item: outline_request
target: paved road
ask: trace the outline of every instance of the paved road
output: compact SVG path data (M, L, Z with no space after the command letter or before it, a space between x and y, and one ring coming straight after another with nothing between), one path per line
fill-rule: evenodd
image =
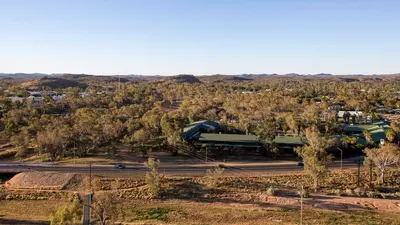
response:
M89 165L57 165L26 163L6 163L0 162L0 172L13 172L36 171L61 172L68 173L89 173ZM226 168L225 173L233 175L243 175L247 173L262 173L283 172L300 171L304 169L301 167L297 167L296 163L290 164L281 164L251 165L251 164L239 166L229 166L229 163L225 163ZM203 175L207 169L214 167L219 163L210 163L194 167L189 165L160 165L160 172L171 175L185 174L186 175ZM117 169L112 165L92 165L91 170L92 174L119 173L124 173L139 174L148 171L147 167L136 165L129 165L128 163L126 169ZM356 168L357 164L353 162L343 162L343 168ZM340 162L335 162L330 168L340 168Z

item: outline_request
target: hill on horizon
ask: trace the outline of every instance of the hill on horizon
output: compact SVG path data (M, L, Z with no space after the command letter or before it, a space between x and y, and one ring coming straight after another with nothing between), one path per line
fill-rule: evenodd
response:
M192 75L191 75L181 74L183 75L179 75L170 77L163 77L165 78L164 80L165 82L180 83L192 83L190 84L197 83L201 83L201 82L196 76Z

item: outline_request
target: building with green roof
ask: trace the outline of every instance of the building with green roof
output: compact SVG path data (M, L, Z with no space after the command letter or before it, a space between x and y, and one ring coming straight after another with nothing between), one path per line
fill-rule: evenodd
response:
M277 148L286 152L291 151L294 149L294 148L303 146L306 142L306 140L300 136L277 136L273 141Z
M294 147L302 146L305 144L305 140L299 136L277 136L273 141L267 140L260 140L256 135L234 134L225 134L217 133L220 128L219 124L213 121L203 120L191 124L184 128L183 132L183 138L190 143L196 146L208 146L212 147L233 148L239 148L243 150L250 151L256 150L257 151L266 150L266 143L274 143L277 148L286 152L293 152Z
M358 138L357 143L363 144L367 144L366 138L365 137L363 133L367 129L371 134L372 139L374 143L379 143L381 139L386 139L386 132L388 128L390 128L389 124L384 121L380 121L375 123L369 124L360 124L348 125L344 127L344 133L349 136L352 137L356 137Z
M260 148L263 146L261 141L259 140L257 136L253 135L235 134L227 134L207 133L201 133L196 143L196 144L201 145L205 145L203 144L215 146L229 147L250 148Z
M207 120L203 120L201 121L197 121L193 123L190 124L184 128L183 129L183 136L184 140L189 141L198 139L200 134L203 133L211 133L218 132L220 128L220 127L219 123L212 121Z

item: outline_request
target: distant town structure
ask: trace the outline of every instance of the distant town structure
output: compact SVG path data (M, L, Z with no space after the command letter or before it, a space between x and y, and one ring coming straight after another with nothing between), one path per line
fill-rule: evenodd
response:
M286 136L284 135L278 136L273 140L261 140L255 135L225 133L221 133L221 128L218 122L206 120L198 121L190 124L184 128L183 137L184 139L195 146L209 146L215 148L229 149L235 151L247 153L256 152L266 152L266 143L274 143L278 149L288 153L293 153L293 148L305 145L305 140L299 136L290 135Z

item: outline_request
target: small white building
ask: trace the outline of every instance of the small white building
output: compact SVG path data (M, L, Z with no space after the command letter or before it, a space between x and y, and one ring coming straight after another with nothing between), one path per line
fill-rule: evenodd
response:
M363 117L363 113L360 111L339 111L337 114L337 115L339 118L343 118L343 117L346 112L350 113L351 116L356 116L358 118Z

